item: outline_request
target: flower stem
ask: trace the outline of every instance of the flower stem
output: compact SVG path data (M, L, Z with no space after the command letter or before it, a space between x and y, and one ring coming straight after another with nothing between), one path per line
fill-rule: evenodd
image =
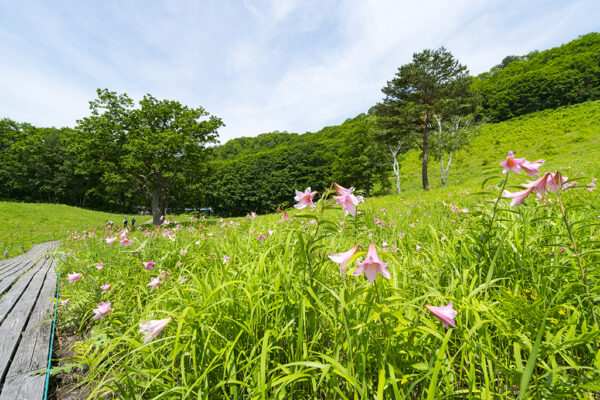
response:
M593 320L595 325L598 326L597 318L595 312L593 303L591 299L591 295L586 280L584 263L583 262L583 258L579 251L572 232L566 213L562 199L561 191L563 191L559 188L557 192L558 196L558 203L559 209L562 215L562 218L568 233L575 254L578 261L579 270L582 283L586 292L588 302L591 308Z
M390 337L386 322L385 323L385 319L382 314L381 312L379 316L383 326L384 330L384 332L389 339ZM375 281L374 285L378 302L381 306L383 309L383 303L382 303L378 288L377 281Z
M487 232L486 237L490 238L489 237L496 215L498 205L503 193L507 183L509 174L510 174L510 171L508 171L503 183L502 187L495 202L491 217L490 223Z

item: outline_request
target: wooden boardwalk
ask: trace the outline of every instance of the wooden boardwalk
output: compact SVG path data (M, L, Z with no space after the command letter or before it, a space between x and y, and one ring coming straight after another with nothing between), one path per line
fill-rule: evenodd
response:
M46 374L31 375L32 372L47 368L51 335L53 310L57 279L55 269L58 259L50 254L58 246L58 241L36 244L25 254L9 259L0 261L0 400L25 400L42 399L44 393Z

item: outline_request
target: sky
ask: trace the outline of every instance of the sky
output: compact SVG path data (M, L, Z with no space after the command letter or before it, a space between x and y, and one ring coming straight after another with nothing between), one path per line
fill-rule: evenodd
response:
M253 136L274 130L302 133L337 124L364 112L382 99L381 88L392 79L400 66L411 62L413 53L444 46L474 75L487 71L508 55L520 55L561 45L587 33L600 31L600 3L596 0L545 1L481 0L423 1L383 0L313 0L97 1L86 0L26 1L0 0L0 117L40 126L75 127L77 120L89 115L89 101L95 99L97 87L126 94L138 101L147 93L159 99L176 100L190 107L200 107L222 119L226 126L219 130L221 143L236 137Z

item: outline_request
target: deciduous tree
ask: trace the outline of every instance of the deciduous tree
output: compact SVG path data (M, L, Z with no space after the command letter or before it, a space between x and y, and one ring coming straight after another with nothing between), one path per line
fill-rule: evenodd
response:
M134 103L127 95L99 89L97 99L90 102L91 115L78 121L79 134L75 144L82 155L84 162L80 167L100 171L106 184L130 197L138 197L140 201L150 200L154 223L159 224L172 190L178 185L192 184L196 180L198 167L205 161L207 144L217 142L217 129L223 125L220 119L207 113L202 107L190 108L175 101L157 99L148 94L139 103L139 107L134 109Z

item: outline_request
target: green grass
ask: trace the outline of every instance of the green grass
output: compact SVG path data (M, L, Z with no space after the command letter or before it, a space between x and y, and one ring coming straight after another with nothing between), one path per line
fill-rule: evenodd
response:
M90 398L158 399L163 398L281 399L428 398L489 399L544 398L594 399L600 389L600 331L595 320L599 318L600 280L600 191L586 191L586 186L598 173L598 129L600 101L542 113L484 127L472 144L460 152L448 187L435 186L430 192L418 190L419 175L406 176L403 195L375 197L360 205L358 217L347 216L329 200L319 201L317 212L288 210L293 219L280 223L280 214L248 219L195 221L181 217L169 225L130 232L131 248L104 241L120 232L98 230L98 237L67 238L62 249L72 251L62 267L61 298L70 302L59 310L59 334L77 331L84 334L70 362L80 367L79 384L89 387ZM555 194L548 194L542 202L530 196L520 208L511 208L506 200L495 203L504 179L499 164L510 150L530 160L547 159L542 172L560 169L580 186ZM365 251L373 242L390 270L391 280L378 276L374 284L352 273L357 264L352 259L345 277L327 255L346 251L357 244ZM453 301L457 327L447 330L424 305L441 306ZM171 317L171 321L157 337L145 344L138 324ZM92 320L99 302L110 302L112 310L101 320ZM509 173L507 189L514 191L527 177ZM563 204L577 252L558 205ZM68 284L68 273L83 273L81 280ZM153 291L147 284L162 275L161 284ZM260 243L256 237L269 229L275 232ZM141 262L155 260L154 270L147 271ZM105 294L100 287L107 282L112 286Z
M289 211L296 218L282 224L276 214L249 220L194 222L180 220L160 230L176 234L172 240L155 231L129 233L133 247L106 244L103 238L67 241L66 248L73 251L62 272L85 274L77 283L63 283L62 299L71 299L60 315L60 329L86 331L87 339L79 343L74 363L89 370L79 381L91 389L90 399L105 396L123 398L433 398L495 399L500 398L590 398L600 378L600 333L592 318L592 311L579 274L576 259L556 207L530 199L517 211L502 200L492 224L493 194L427 193L405 197L392 196L369 199L358 218L345 217L338 206L327 204L322 213ZM600 278L598 251L598 194L579 187L563 193L590 283ZM389 280L378 277L375 284L349 274L341 278L339 266L328 259L327 254L344 252L357 243L364 249L374 242L392 274ZM457 327L448 331L423 305L442 306L453 301ZM144 345L138 323L172 317L172 321L157 338ZM92 310L102 301L111 301L112 311L102 320L92 321ZM147 284L163 270L171 275L153 292ZM449 203L469 208L467 213L451 212ZM154 271L146 271L141 262L153 260L157 263ZM269 228L275 232L262 243L256 239ZM600 290L592 284L592 302L597 302ZM107 281L113 286L106 295L99 287ZM523 178L511 176L511 186ZM384 228L376 224L375 218L385 221ZM102 261L105 266L101 271L94 267ZM353 261L347 266L350 272L356 267ZM557 204L555 194L547 197ZM382 250L384 240L389 250Z
M125 215L129 220L132 215L113 214L82 209L63 205L51 204L34 204L10 202L0 202L0 243L0 249L3 258L5 250L9 250L9 257L21 253L21 245L26 252L33 244L67 237L67 231L94 231L109 219L120 225ZM137 218L139 224L148 217Z
M448 185L463 188L477 186L482 176L482 170L494 169L505 157L507 152L511 150L519 157L526 156L529 160L546 159L545 170L563 169L568 176L570 168L583 172L587 175L600 175L600 133L600 100L530 114L500 123L482 125L473 140L455 154L448 177ZM401 163L401 189L410 191L422 189L420 151L412 150L405 154ZM434 188L441 187L439 161L430 159L428 171L430 185Z

